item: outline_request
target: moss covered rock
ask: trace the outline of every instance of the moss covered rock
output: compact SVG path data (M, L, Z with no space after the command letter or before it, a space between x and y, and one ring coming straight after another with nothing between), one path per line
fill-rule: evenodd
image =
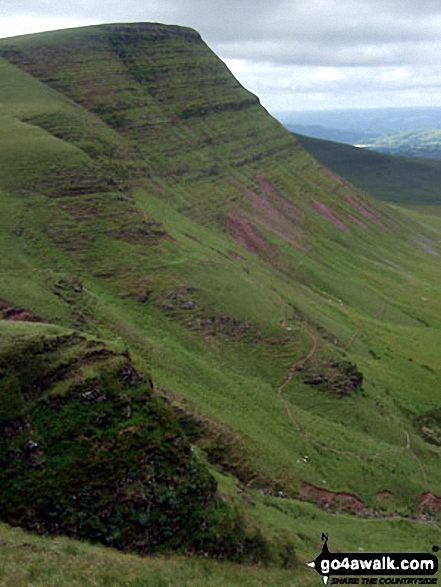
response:
M197 460L168 406L153 394L151 381L141 377L132 366L128 354L110 349L100 342L73 334L62 336L31 337L3 350L0 356L0 471L0 509L2 520L42 532L61 533L140 552L182 544L191 532L199 528L207 505L213 500L216 488L215 480Z

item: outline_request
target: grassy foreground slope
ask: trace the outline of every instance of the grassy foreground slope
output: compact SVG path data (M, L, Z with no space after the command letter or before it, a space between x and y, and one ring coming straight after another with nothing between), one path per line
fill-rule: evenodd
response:
M314 537L307 541L303 537L303 550L300 554L301 561L290 568L282 568L275 566L240 565L229 561L216 561L209 558L181 556L171 554L147 556L142 557L62 537L40 537L0 523L2 563L0 570L0 579L5 587L20 587L31 584L37 587L56 587L61 584L78 587L93 585L100 587L135 587L147 585L153 587L222 587L226 585L234 587L260 587L266 585L293 587L311 587L320 585L321 577L304 564L316 556L322 545L314 538L320 536L323 525L327 526L329 515L306 504L295 505L287 502L285 506L286 516L275 505L272 509L277 531L294 515L299 519L302 530ZM374 552L378 551L397 552L426 551L433 540L437 541L438 533L419 524L398 520L387 523L379 521L362 521L354 517L340 516L336 522L339 537L333 545L342 552ZM413 536L412 547L407 546L409 534Z
M35 317L71 332L121 345L139 373L151 375L156 393L172 406L186 441L219 485L217 490L241 517L250 536L262 536L271 560L287 565L317 554L317 536L327 529L340 550L351 550L354 538L368 532L370 542L361 548L431 549L440 515L441 473L439 466L441 422L437 395L441 378L438 351L441 340L438 293L440 278L441 224L374 201L314 160L259 104L257 98L242 88L193 30L157 25L112 25L7 39L0 42L1 68L0 206L2 255L0 259L1 334L7 339L11 322ZM220 530L226 541L233 534L231 525ZM17 394L27 394L27 382L15 386ZM3 470L11 468L7 450ZM127 431L134 444L137 431ZM79 516L70 521L78 528Z

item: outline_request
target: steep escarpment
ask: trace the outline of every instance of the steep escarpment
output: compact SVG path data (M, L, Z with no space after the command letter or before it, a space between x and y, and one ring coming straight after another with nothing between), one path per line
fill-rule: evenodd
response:
M121 147L117 155L129 166L170 177L190 177L194 179L214 172L216 165L225 168L225 164L238 163L246 145L248 158L277 150L292 143L288 134L271 118L262 116L258 98L244 89L208 48L197 33L189 29L142 24L111 25L54 33L48 37L34 36L2 42L0 55L96 115L121 136L120 145L131 143L125 154ZM84 137L79 136L65 121L42 115L33 118L32 122L70 141L84 144ZM244 124L257 117L262 126L243 134ZM212 158L210 170L206 168L206 158ZM221 149L220 141L234 147ZM259 134L259 147L255 143L255 133ZM236 125L228 124L234 120Z
M314 229L321 216L328 221L328 228L350 225L356 230L363 219L346 199L327 196L326 217L323 212L322 189L345 189L337 178L330 178L301 148L295 139L261 107L258 98L243 88L194 30L179 27L141 23L107 25L8 39L0 41L0 56L70 100L70 108L32 114L25 121L78 148L86 159L83 171L76 169L63 174L65 183L56 190L52 180L51 193L62 195L112 191L130 191L135 185L144 187L150 194L166 199L185 214L205 224L223 229L230 216L242 216L241 221L251 223L251 229L268 231L279 237L291 232L296 234L297 243L304 233ZM261 198L266 206L280 208L275 199L281 200L285 209L295 200L303 213L281 226L274 223L274 214L266 215L258 209L249 210L249 195L254 199ZM87 122L72 103L89 113Z
M123 548L145 551L173 546L244 560L264 557L268 537L290 535L282 564L290 564L293 544L310 546L326 524L314 525L315 512L299 531L299 513L314 507L294 499L327 505L318 495L351 497L365 509L337 507L338 511L389 513L417 518L423 494L437 495L441 477L435 440L433 391L439 384L439 266L436 253L440 237L434 218L431 227L370 198L312 159L234 78L194 31L161 25L123 24L41 34L0 41L0 212L5 221L0 232L0 338L2 358L3 445L2 516L14 524L98 540ZM157 390L174 406L185 433L176 423ZM40 328L60 329L43 336ZM150 373L156 389L143 377ZM23 341L22 329L33 336Z

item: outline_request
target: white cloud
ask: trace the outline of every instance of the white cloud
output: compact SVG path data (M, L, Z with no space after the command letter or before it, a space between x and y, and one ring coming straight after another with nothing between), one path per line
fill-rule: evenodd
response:
M355 107L428 106L441 105L441 68L413 66L403 67L385 66L372 68L366 67L333 67L277 65L266 62L254 62L243 60L225 60L228 67L248 89L259 96L264 106L273 111L311 109L351 108Z
M329 82L340 80L344 77L342 73L338 68L334 67L317 67L317 77L322 80Z
M4 38L40 32L83 26L95 23L92 21L85 21L82 19L78 19L66 17L37 15L30 13L23 13L21 14L4 17L0 20L0 38Z
M408 67L398 67L400 68L395 68L381 72L378 77L379 80L387 84L395 84L398 82L407 82L413 78Z

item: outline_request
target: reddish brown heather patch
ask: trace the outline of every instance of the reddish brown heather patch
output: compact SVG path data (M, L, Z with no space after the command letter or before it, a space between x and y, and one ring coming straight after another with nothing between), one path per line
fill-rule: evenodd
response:
M226 217L225 222L225 228L228 234L234 238L243 248L259 256L268 257L269 253L271 257L276 254L273 246L268 243L264 238L259 235L247 218L238 219L234 219L230 217Z
M280 220L284 220L283 216L268 200L242 185L240 185L242 191L249 199L254 205L269 216Z
M260 175L256 175L256 179L258 183L261 190L272 198L275 204L284 215L292 220L298 221L301 215L300 210L296 207L279 192L272 184L268 179Z
M423 494L422 497L419 508L419 515L423 514L424 510L429 510L436 513L441 513L441 497L437 496L432 492L430 491Z
M298 219L296 213L290 217L284 212L277 209L271 201L249 189L239 182L235 180L236 185L241 189L243 193L252 204L251 213L258 223L262 223L265 227L274 230L278 236L283 238L296 248L300 249L303 247L296 241L301 240L301 236L293 223ZM285 206L286 210L289 207Z
M326 489L320 488L308 483L304 482L302 484L303 496L311 500L323 509L341 512L346 511L350 511L354 512L358 515L362 515L370 512L369 511L358 497L353 494L342 492L334 492Z
M16 308L12 307L9 303L4 300L0 300L0 319L11 321L16 321L37 322L41 323L45 321L43 319L24 309L20 308Z
M354 209L359 213L366 218L370 220L378 226L384 229L389 231L390 229L383 224L377 217L376 215L356 200L350 196L347 196L347 200Z
M318 213L324 218L330 222L335 226L341 230L348 233L350 230L346 224L332 213L325 205L313 199L313 206Z

